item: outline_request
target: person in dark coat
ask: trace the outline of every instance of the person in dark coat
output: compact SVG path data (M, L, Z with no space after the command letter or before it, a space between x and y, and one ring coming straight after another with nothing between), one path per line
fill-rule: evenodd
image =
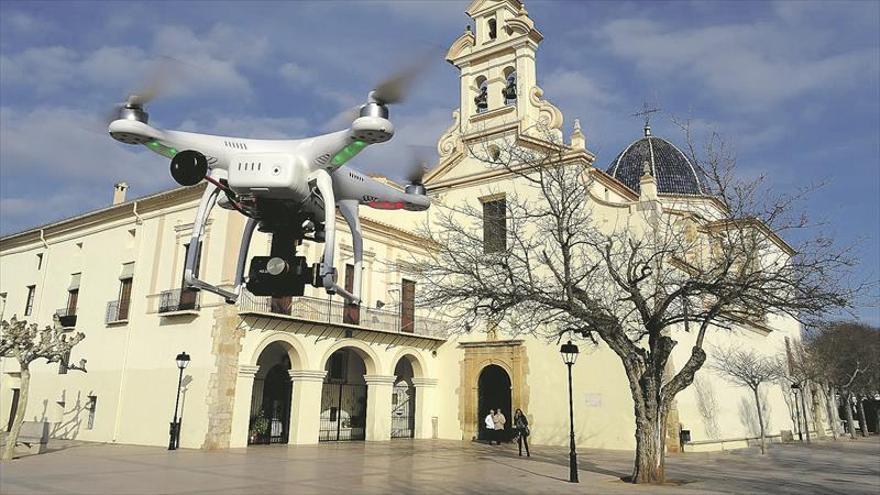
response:
M530 433L530 430L528 424L528 419L521 409L517 408L514 415L514 427L516 431L519 450L519 456L522 456L523 447L525 444L526 453L527 457L530 457L529 447L527 439Z

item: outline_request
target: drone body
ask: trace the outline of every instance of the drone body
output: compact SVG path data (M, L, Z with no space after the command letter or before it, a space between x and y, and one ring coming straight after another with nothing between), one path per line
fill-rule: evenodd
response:
M184 280L188 286L222 295L229 304L237 300L245 283L251 293L278 297L301 295L307 283L344 297L349 304L360 305L363 242L358 215L359 204L379 209L423 211L431 205L419 176L403 191L375 180L344 165L367 145L388 141L395 133L385 105L400 97L386 86L385 93L392 93L384 99L374 90L348 129L316 137L292 140L246 139L158 129L150 126L142 103L149 99L133 95L119 108L117 118L110 123L108 131L114 139L127 144L142 145L171 160L171 174L180 185L194 185L205 179L209 183L199 203L185 266ZM208 216L215 204L238 211L248 218L240 248L235 283L232 291L215 286L198 278L198 258ZM334 260L337 207L351 230L354 250L354 281L351 293L338 285ZM253 258L246 278L247 250L255 228L273 234L270 256ZM304 239L325 243L322 261L311 266L295 250Z

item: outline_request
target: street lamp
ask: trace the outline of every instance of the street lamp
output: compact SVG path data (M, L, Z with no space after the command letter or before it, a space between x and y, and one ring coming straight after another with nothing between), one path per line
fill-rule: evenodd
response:
M575 445L575 440L573 424L573 403L572 380L572 366L576 361L579 352L578 347L569 340L567 343L562 345L560 349L564 362L568 368L568 381L569 401L570 423L570 482L575 483L579 483L578 476L577 463Z
M795 410L797 430L799 441L803 442L803 432L802 434L800 411L798 403L798 390L800 389L800 385L797 383L792 383L791 388L793 395L793 401L795 406Z
M190 361L190 357L185 351L176 356L176 363L179 370L179 377L173 421L170 426L170 436L168 450L176 450L179 444L180 425L178 419L178 410L182 385L182 378L184 369L186 368Z

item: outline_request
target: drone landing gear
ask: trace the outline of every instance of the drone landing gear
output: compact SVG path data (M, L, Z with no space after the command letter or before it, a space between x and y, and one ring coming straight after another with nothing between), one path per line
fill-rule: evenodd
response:
M200 201L193 227L192 236L186 258L184 273L184 279L187 286L195 289L208 291L220 295L229 303L233 303L239 298L240 281L236 281L235 293L200 280L196 268L201 250L207 220L220 192L220 188L209 182Z
M349 226L352 233L355 255L354 278L351 292L340 286L336 282L336 271L334 261L336 225L336 203L330 175L327 171L320 169L312 173L309 178L314 185L324 206L324 228L325 246L319 275L319 279L328 294L338 294L344 297L350 305L360 305L360 285L362 262L362 239L357 211L358 202L346 200L338 202L339 210Z

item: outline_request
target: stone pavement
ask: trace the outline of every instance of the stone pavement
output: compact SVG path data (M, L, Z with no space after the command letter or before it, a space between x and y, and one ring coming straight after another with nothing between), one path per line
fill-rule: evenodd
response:
M568 484L567 448L535 446L532 458L518 457L514 445L493 446L457 441L406 440L372 443L357 442L294 447L265 446L219 451L182 450L171 452L155 447L52 441L48 453L23 457L0 465L0 493L5 495L32 494L273 494L288 493L300 495L323 493L344 494L504 494L703 494L707 493L880 494L880 440L877 436L867 439L819 442L809 446L798 444L774 444L766 456L753 449L712 453L686 453L668 457L668 477L677 483L666 486L634 486L618 480L630 472L632 452L587 449L579 451L580 485Z

